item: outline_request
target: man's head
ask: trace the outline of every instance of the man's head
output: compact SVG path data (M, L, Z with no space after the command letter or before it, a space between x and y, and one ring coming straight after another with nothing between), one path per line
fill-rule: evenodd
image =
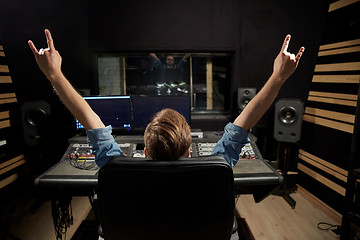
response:
M174 160L178 159L182 157L187 157L189 152L189 148L191 143L191 135L190 128L184 117L176 111L171 109L164 109L155 115L153 119L148 125L145 131L144 137L145 145L145 151L148 157L157 160Z
M174 57L170 55L168 57L167 55L166 62L166 67L169 68L173 68L174 62Z

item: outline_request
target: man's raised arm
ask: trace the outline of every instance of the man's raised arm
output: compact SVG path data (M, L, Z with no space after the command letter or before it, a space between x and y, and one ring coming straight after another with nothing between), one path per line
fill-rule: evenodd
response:
M278 93L280 89L283 84L291 75L297 67L301 57L305 49L302 46L296 56L292 54L287 51L291 36L287 35L285 39L280 52L274 61L273 72L271 76L263 87L255 97L248 103L246 107L236 119L235 118L234 124L239 126L247 130L251 129L256 124L271 105Z
M29 39L28 43L35 57L37 63L42 72L44 73L55 89L61 100L74 116L85 128L87 130L98 128L103 128L104 126L101 120L98 116L91 108L87 103L77 92L63 74L61 70L61 65L62 59L58 51L55 49L52 37L50 31L46 29L45 32L48 48L42 50L42 48L38 51L33 42Z

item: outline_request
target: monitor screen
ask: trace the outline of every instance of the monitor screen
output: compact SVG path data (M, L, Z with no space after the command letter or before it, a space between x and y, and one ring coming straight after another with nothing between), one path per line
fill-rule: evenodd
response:
M131 127L131 100L130 96L92 96L90 97L83 97L94 111L101 119L105 125L105 126L110 125L115 129L121 130L130 129ZM84 127L77 121L77 129Z
M155 114L165 108L169 108L173 109L177 111L184 116L189 125L190 125L191 118L190 95L169 96L165 96L159 95L161 96L132 96L133 100L133 125L134 129L142 130L145 129L147 125L151 120Z

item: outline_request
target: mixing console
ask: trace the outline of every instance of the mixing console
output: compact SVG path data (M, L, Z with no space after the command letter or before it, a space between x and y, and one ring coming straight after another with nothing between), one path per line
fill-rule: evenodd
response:
M95 157L90 146L85 141L71 142L67 151L64 156L66 160L70 161L71 165L77 168L82 169L93 170L97 168L95 161ZM144 144L139 142L135 143L130 143L124 142L120 143L117 141L119 146L122 150L126 156L145 158L144 149ZM192 157L201 156L205 156L210 155L212 151L216 144L216 142L210 142L192 142L190 149L191 155ZM252 141L243 147L239 156L239 160L256 159L263 159L257 147L255 142Z

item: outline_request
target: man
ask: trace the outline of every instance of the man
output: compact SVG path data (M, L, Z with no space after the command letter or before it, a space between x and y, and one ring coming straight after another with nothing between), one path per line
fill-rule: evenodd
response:
M157 78L156 79L156 86L158 90L158 94L164 94L168 95L172 93L174 94L185 93L189 93L186 89L189 82L189 78L184 75L183 68L186 62L186 60L190 55L189 53L185 54L176 64L173 56L169 54L166 58L166 62L162 63L155 53L150 53L150 56L154 59L154 63L152 69L153 72L155 70Z
M172 55L168 55L166 58L166 63L164 64L162 64L160 60L155 53L150 53L150 55L155 61L155 68L170 69L177 69L182 67L182 66L186 61L186 60L190 55L189 53L185 54L181 60L176 64L175 63L174 58Z
M61 55L56 51L50 31L46 29L45 32L48 48L38 50L30 39L28 42L30 47L40 68L52 84L60 98L66 106L85 128L96 157L96 162L99 167L103 166L112 156L123 154L111 134L111 126L105 126L99 117L90 107L87 103L76 91L64 76L61 70ZM235 120L234 123L228 123L225 127L225 131L223 136L216 145L212 154L216 154L223 155L229 164L233 167L237 162L241 149L248 141L248 132L258 121L271 105L284 82L286 81L295 70L305 49L302 46L296 56L287 51L290 40L290 35L286 35L285 39L280 52L274 62L272 74L261 90L252 100ZM189 147L191 142L190 129L183 117L175 111L169 109L165 109L157 114L149 124L145 131L144 137L145 147L145 154L149 157L160 160L167 159L176 159L189 156Z

